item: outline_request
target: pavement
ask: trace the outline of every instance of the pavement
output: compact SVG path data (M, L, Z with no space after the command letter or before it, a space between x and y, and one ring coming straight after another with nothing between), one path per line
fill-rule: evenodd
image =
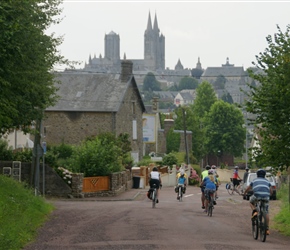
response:
M132 188L116 196L100 196L94 197L76 198L61 198L61 200L74 201L129 201L138 200L138 198L144 198L149 188L149 187L145 189L137 188L139 189Z

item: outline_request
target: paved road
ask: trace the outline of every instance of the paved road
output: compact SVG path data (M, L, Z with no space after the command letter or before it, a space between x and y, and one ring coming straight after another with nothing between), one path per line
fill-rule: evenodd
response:
M213 212L213 217L209 217L202 212L200 198L200 188L189 186L183 201L178 203L173 187L162 188L160 195L160 202L154 210L151 206L151 201L146 198L146 190L133 189L115 198L94 198L82 200L58 200L52 201L57 208L53 213L50 219L40 231L36 242L25 248L25 250L71 250L94 249L167 249L198 249L214 250L219 249L223 250L250 249L289 249L290 239L272 230L270 235L265 243L253 239L251 234L250 217L251 212L247 201L243 200L241 196L229 196L223 186L219 192L218 203Z

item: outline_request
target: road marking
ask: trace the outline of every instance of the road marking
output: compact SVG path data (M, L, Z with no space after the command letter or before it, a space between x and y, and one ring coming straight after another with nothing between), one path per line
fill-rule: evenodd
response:
M187 195L183 196L185 197L189 197L195 195L193 194L189 194Z

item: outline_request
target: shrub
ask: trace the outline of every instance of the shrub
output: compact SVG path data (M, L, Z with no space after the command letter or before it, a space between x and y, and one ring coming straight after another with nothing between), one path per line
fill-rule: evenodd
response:
M72 172L67 169L66 169L62 167L58 167L56 170L56 172L57 172L59 176L61 176L64 181L71 187L72 181Z
M13 151L12 147L10 147L8 146L8 142L2 139L0 139L0 159L3 160L9 161L13 160Z
M175 154L174 153L170 153L166 155L163 158L162 165L169 166L171 168L178 163L178 160Z
M189 183L189 185L199 185L200 179L200 178L197 172L194 168L191 168L190 175L188 179Z
M167 136L166 137L166 145L167 153L175 152L179 151L180 143L180 134L178 133L174 133L174 131L172 127L168 132Z
M106 176L111 173L120 171L123 169L121 155L121 149L115 142L105 136L101 138L101 139L97 137L93 139L85 141L78 147L77 147L73 156L75 160L75 165L78 172L84 173L84 176Z

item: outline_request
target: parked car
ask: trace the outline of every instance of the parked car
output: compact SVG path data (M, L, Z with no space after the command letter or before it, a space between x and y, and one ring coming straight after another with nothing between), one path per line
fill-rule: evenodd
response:
M276 200L276 184L274 176L270 173L266 173L266 179L271 183L273 192L272 191L272 196L271 194L270 199L275 200ZM248 176L246 183L244 183L244 190L256 177L257 179L257 177L256 173L249 173ZM249 200L249 198L253 193L253 191L251 189L244 198L245 199Z

